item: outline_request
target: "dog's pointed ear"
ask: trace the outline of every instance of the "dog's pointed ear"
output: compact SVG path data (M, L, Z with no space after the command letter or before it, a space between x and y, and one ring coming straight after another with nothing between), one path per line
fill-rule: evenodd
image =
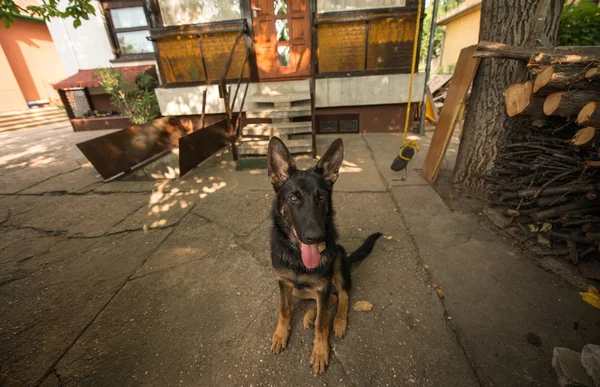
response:
M288 179L296 168L294 161L287 148L283 142L277 137L272 137L269 143L267 158L269 179L271 183L276 190L280 188Z
M339 174L339 170L343 161L344 153L343 143L342 139L337 139L331 144L323 156L318 162L316 166L316 170L322 174L324 178L332 184L337 180Z

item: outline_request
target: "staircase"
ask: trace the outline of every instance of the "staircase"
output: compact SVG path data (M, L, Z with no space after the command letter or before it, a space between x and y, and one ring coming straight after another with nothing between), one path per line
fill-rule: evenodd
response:
M59 122L63 121L68 122L68 118L64 110L62 110L56 107L45 107L43 108L38 108L21 111L17 111L0 113L0 132L29 128L47 124Z
M312 134L310 95L309 91L285 90L278 91L268 89L259 91L248 99L252 102L246 112L246 117L249 122L242 130L242 138L237 150L239 156L262 156L267 154L269 139L274 136L281 138L292 154L312 153ZM251 123L258 121L263 121L270 118L271 123ZM291 122L291 118L302 118L302 121Z

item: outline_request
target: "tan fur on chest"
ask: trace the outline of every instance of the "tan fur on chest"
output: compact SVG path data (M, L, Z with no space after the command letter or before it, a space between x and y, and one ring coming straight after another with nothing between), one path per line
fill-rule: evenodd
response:
M331 281L331 278L322 277L318 275L302 274L298 274L289 269L277 269L276 273L278 280L282 281L296 289L303 290L308 290L312 292L316 292L323 291Z

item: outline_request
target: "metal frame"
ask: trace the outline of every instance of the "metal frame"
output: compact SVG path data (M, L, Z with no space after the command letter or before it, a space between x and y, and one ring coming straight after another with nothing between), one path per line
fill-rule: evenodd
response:
M231 145L233 160L238 161L237 146L237 139L240 135L240 131L244 104L248 89L249 83L247 81L239 111L236 115L234 121L234 114L233 112L241 84L244 79L243 76L246 66L249 62L250 54L249 49L246 45L246 53L239 78L238 78L236 90L232 99L230 101L230 92L231 86L227 87L227 75L231 66L237 47L241 39L247 32L248 28L242 28L235 40L230 51L224 68L223 68L219 82L219 93L225 105L226 119L228 131L228 137Z

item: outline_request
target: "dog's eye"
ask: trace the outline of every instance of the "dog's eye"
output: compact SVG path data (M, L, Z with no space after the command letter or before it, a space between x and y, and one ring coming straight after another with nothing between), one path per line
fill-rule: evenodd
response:
M292 194L291 196L290 194L290 200L294 202L295 202L299 199L298 198L296 195Z
M322 201L325 200L325 195L323 193L319 193L317 197L318 199L318 200Z

